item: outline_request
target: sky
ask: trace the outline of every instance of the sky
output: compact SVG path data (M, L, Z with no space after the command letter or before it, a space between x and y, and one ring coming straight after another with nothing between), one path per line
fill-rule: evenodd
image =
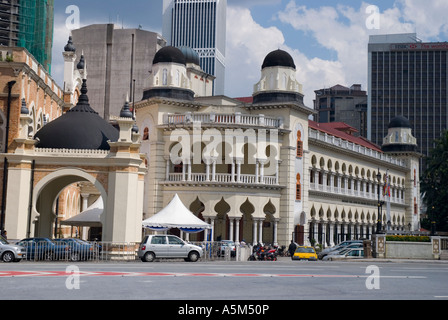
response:
M331 0L227 0L226 68L225 95L233 98L252 96L253 86L260 80L261 66L266 55L273 50L280 49L287 51L294 59L297 70L297 80L302 83L305 96L305 104L312 108L315 90L331 87L338 84L349 87L353 84L361 84L363 89L367 91L367 46L370 35L400 33L416 33L418 38L424 41L448 41L448 0L379 0L375 1ZM52 76L62 87L63 81L63 65L62 52L68 38L70 30L79 20L79 27L100 23L114 23L125 28L136 28L140 26L145 30L162 33L162 0L56 0L53 51Z

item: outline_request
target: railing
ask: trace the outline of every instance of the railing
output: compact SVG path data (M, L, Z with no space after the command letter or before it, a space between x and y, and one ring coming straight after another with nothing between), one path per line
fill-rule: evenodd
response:
M276 176L263 176L263 177L250 174L240 174L239 177L240 177L238 182L238 174L219 173L215 173L213 176L210 172L207 179L207 173L191 173L190 175L187 173L169 173L167 182L207 182L230 183L257 184L272 185L278 185L278 180Z
M263 115L256 115L242 114L238 112L233 114L200 113L194 114L190 113L182 114L167 114L164 119L164 124L172 125L181 124L185 124L189 123L198 122L204 124L235 124L249 126L258 126L278 128L280 127L282 122L280 118L267 117Z
M137 258L138 243L124 243L102 242L92 242L64 239L59 239L56 241L20 242L16 243L26 248L26 256L25 260L32 261L135 261Z
M26 261L43 261L92 262L115 261L119 262L126 261L130 262L135 261L139 261L138 254L139 243L94 242L65 239L60 239L55 241L23 242L15 243L26 248ZM251 247L247 246L241 247L237 245L228 247L227 243L219 241L185 241L198 246L203 249L202 261L230 261L238 259L241 261L246 261L251 251Z

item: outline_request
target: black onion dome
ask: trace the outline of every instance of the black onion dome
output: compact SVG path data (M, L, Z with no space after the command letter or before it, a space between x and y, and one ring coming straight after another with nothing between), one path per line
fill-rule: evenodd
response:
M34 138L39 140L36 147L41 148L70 149L111 150L108 141L117 142L119 135L118 130L102 118L90 107L87 92L86 81L84 78L79 100L76 106L58 118L45 125L36 134Z
M69 39L67 43L64 48L64 51L67 52L75 52L76 50L75 46L73 45L72 36L69 36Z
M409 120L403 116L398 116L394 118L393 118L390 123L389 122L388 128L412 128Z
M161 48L155 55L153 60L153 64L162 63L176 63L186 65L186 60L184 55L181 50L175 47L171 46L168 46Z
M269 67L281 66L286 67L296 68L294 61L290 54L285 51L279 49L271 52L266 56L262 65L262 69Z
M85 66L85 60L84 55L81 55L81 57L77 65L77 69L79 70L83 70Z
M200 60L199 56L197 52L191 48L186 46L181 46L183 47L179 47L185 57L186 61L186 63L194 63L192 64L200 65Z

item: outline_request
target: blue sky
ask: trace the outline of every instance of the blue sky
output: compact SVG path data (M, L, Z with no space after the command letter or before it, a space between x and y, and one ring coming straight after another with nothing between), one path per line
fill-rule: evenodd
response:
M297 80L303 84L306 104L311 108L315 90L339 84L347 86L358 83L367 89L367 45L369 35L378 34L416 32L419 38L425 41L448 41L448 0L388 0L372 1L333 0L228 0L227 24L226 73L226 85L225 94L231 97L250 96L253 90L253 85L259 81L261 64L265 56L271 51L279 48L288 51L294 58L297 68ZM162 17L162 0L56 0L55 5L55 26L53 52L53 77L62 86L62 51L68 37L69 31L66 26L66 21L69 16L66 12L67 6L74 5L78 7L81 26L97 23L115 23L126 28L136 28L140 25L146 30L161 33ZM373 21L372 11L368 11L369 5L376 5L380 11ZM366 21L377 22L378 29L367 28Z

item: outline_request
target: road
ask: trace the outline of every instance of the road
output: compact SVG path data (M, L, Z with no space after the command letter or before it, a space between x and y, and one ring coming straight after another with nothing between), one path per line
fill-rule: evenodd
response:
M433 262L383 262L379 261L325 262L292 261L287 258L273 262L227 262L223 261L213 262L156 261L152 263L134 262L120 263L116 262L100 263L83 262L75 264L59 262L36 262L0 263L0 300L141 300L224 300L228 301L257 300L403 300L448 300L448 264Z

